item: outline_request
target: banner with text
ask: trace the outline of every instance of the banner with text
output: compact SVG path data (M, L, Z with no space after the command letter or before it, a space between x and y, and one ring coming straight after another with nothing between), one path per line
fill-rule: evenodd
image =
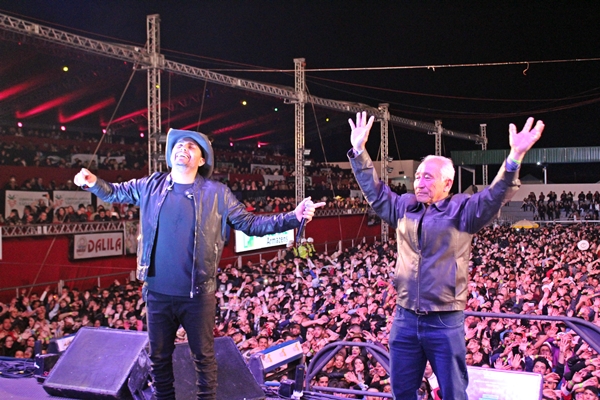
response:
M248 236L241 231L235 230L235 252L242 252L285 245L290 241L294 241L294 229L283 232L266 235L261 237L255 236Z
M119 256L123 254L123 232L111 232L109 233L102 233L75 235L73 237L73 247L72 249L73 259L82 259L106 257L115 256Z
M61 207L65 207L72 206L75 211L77 211L80 204L82 204L85 206L92 204L92 194L89 192L78 190L80 191L66 191L56 190L52 192L54 206L55 210Z
M20 191L6 190L5 195L5 214L8 216L12 210L17 210L21 219L23 217L25 206L32 206L35 213L35 207L38 205L42 205L46 206L49 204L48 199L48 192L38 191Z

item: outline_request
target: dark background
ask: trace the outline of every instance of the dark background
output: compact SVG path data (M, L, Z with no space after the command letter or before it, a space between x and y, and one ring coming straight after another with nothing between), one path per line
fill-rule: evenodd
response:
M600 85L598 77L600 4L594 1L505 1L501 2L373 1L41 1L26 0L20 1L0 1L0 12L95 39L144 46L146 38L146 15L158 13L161 18L161 50L169 59L243 78L293 87L293 58L306 58L307 90L315 96L362 103L375 107L380 103L389 103L391 114L428 123L440 118L445 128L478 135L480 124L487 123L488 149L508 148L507 128L510 121L521 127L529 115L546 122L546 130L537 147L598 146ZM132 72L131 64L57 48L3 33L0 42L0 121L56 124L61 116L71 116L105 99L105 107L69 123L75 127L96 127L106 123L115 112L115 119L146 109L146 72L137 71L118 109L117 105ZM189 127L201 119L198 129L210 135L218 144L255 147L260 143L264 148L294 153L294 108L278 99L163 73L162 82L163 110L164 129ZM351 115L306 106L306 142L316 160L343 161L350 144L347 120ZM396 159L417 159L434 152L434 136L390 126L389 154ZM548 179L557 182L598 182L597 165L548 165ZM114 125L116 132L138 135L147 125L139 115ZM449 157L452 150L480 150L473 142L443 137L443 154ZM49 99L62 99L58 106L25 118L19 118ZM2 99L2 92L24 82L38 82L45 82ZM368 145L374 158L380 144L377 126ZM523 172L542 178L541 168L525 166ZM378 70L343 71L339 68L404 67ZM500 63L496 66L463 66L487 63ZM61 65L69 65L69 73L60 72ZM75 93L70 101L60 97ZM339 69L334 71L314 71L310 69Z

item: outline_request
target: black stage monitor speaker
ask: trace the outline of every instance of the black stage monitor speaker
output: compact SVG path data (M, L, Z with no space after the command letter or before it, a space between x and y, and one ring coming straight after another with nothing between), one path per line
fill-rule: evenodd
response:
M497 370L489 368L473 367L468 367L469 384L467 390L468 398L473 399L492 399L515 400L540 400L542 397L542 388L543 378L541 374L534 373Z
M250 371L237 347L230 337L215 338L215 348L218 370L217 400L265 400L265 394ZM190 353L188 343L179 343L176 347L173 357L176 396L177 400L196 400L196 381L195 368Z
M72 342L51 371L43 385L44 390L48 393L55 396L83 399L115 399L132 398L127 385L127 380L134 365L147 363L148 358L145 349L148 343L147 332L119 330L104 328L85 328L80 329Z

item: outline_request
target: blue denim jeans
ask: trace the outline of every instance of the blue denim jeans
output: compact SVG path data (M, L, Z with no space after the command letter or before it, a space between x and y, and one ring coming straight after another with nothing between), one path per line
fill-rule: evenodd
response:
M197 378L197 399L212 400L216 399L217 375L217 366L214 347L214 332L216 301L214 293L200 294L193 298L166 295L148 291L147 300L147 323L150 347L151 373L154 383L155 396L157 400L175 400L175 395L172 357L175 347L175 341L176 333L180 325L184 327L187 334L190 350L195 366Z
M464 315L462 311L436 312L425 315L420 315L410 310L397 306L389 340L390 350L390 372L393 395L395 400L417 400L417 391L421 384L427 360L429 360L439 383L441 392L444 400L460 400L467 399L466 391L468 383L468 379L466 363L466 349L464 329Z

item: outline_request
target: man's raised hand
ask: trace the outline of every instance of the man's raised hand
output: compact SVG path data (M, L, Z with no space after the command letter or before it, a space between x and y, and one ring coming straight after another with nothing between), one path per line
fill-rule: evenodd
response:
M527 151L538 141L541 136L545 126L541 120L537 121L536 125L532 128L534 122L534 118L530 117L525 124L521 132L517 132L517 127L513 124L509 124L509 142L511 149L510 157L516 161L521 162Z
M367 121L367 115L366 111L356 113L356 124L350 117L349 122L351 129L351 141L353 148L356 153L359 153L365 150L365 146L368 139L369 133L374 121L374 116L371 116Z

